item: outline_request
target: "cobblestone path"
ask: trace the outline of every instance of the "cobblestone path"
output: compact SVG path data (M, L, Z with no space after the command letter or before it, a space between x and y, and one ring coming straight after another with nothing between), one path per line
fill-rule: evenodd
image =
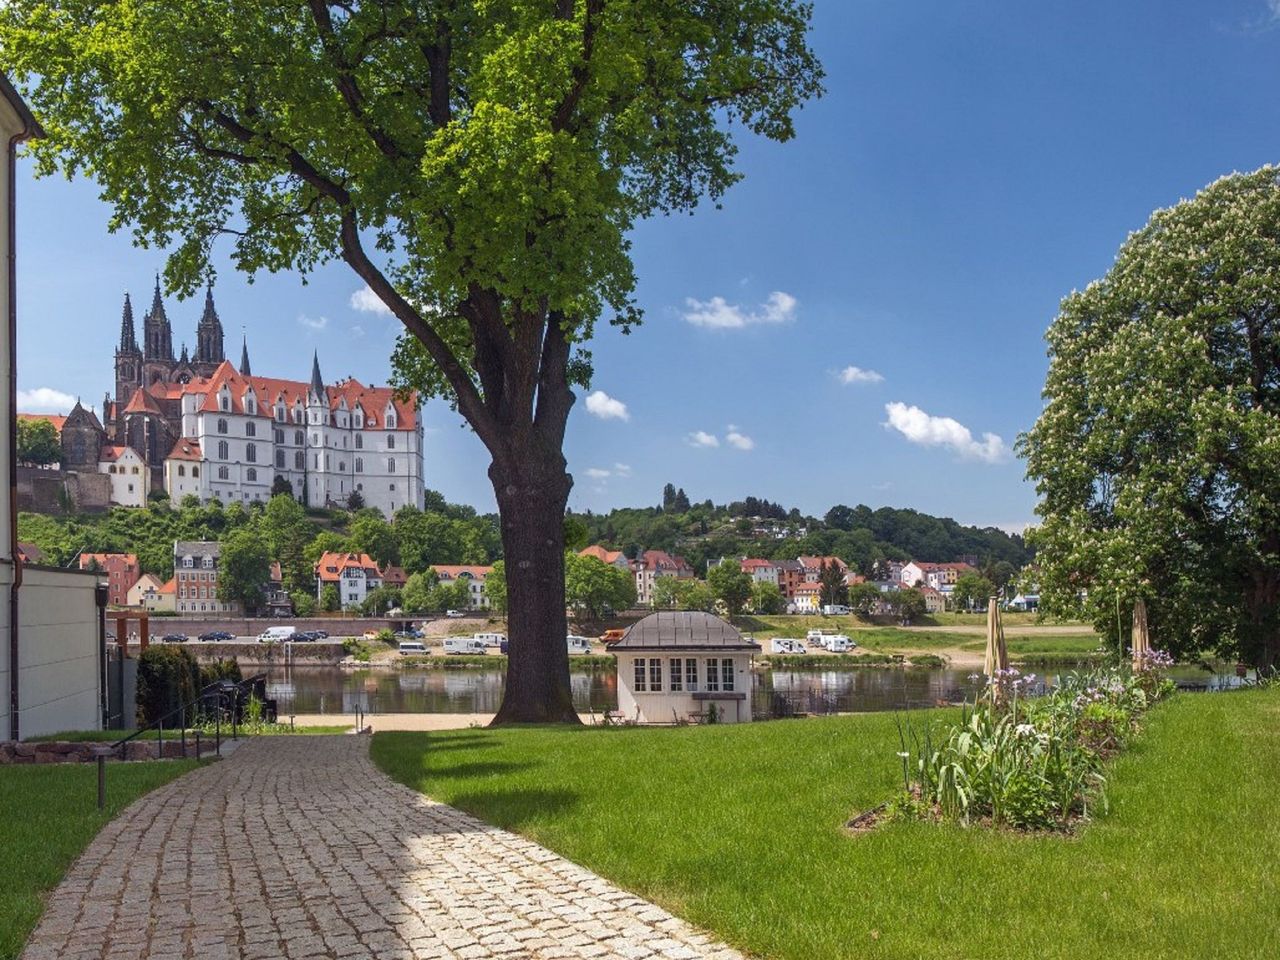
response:
M503 958L591 958L595 960L740 960L740 955L653 905L624 891L546 849L396 784L376 769L368 758L368 738L356 736L261 737L242 745L231 758L205 766L141 798L101 831L50 897L45 914L23 953L23 960L230 958L375 958L379 960Z

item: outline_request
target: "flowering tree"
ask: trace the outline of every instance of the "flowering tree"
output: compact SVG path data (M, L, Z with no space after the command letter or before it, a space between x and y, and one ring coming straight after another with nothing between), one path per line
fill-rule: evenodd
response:
M1280 655L1280 170L1268 166L1250 174L1224 177L1191 199L1155 214L1145 228L1128 238L1107 276L1066 298L1048 334L1050 360L1043 415L1019 444L1041 497L1042 526L1034 533L1042 609L1060 614L1083 611L1108 635L1127 630L1130 605L1139 596L1149 603L1153 633L1164 648L1179 655L1210 648L1263 668L1275 667Z
M591 377L590 337L601 316L628 330L639 321L629 235L638 219L719 198L736 179L733 128L783 141L793 136L793 112L820 90L821 69L806 41L811 8L801 0L504 0L309 0L303 4L239 0L101 3L96 0L12 0L0 7L0 46L49 136L34 147L40 172L89 173L115 209L112 227L129 226L140 243L176 246L165 267L167 284L189 294L207 277L213 240L230 235L233 260L242 271L308 270L340 258L405 329L394 360L399 384L452 402L487 448L502 530L509 608L510 662L497 722L577 722L568 677L562 521L571 485L562 445L575 388Z

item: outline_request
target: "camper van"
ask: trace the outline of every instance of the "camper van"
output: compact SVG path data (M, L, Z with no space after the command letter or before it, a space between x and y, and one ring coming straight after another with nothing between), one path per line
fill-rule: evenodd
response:
M473 639L480 642L486 647L495 648L499 648L502 642L506 640L506 635L496 632L481 632L473 635Z
M798 639L792 638L774 638L771 642L770 652L777 654L802 654L807 652L804 642Z
M405 656L410 655L419 655L426 654L427 650L425 644L420 640L404 640L398 643L398 649L400 654Z
M444 640L443 647L445 655L483 655L487 653L486 643L474 637L449 637Z
M822 614L825 616L845 616L850 614L851 610L847 605L835 604L830 604L822 606Z
M849 651L851 647L856 645L849 637L839 634L829 635L824 637L823 646L828 652L835 653L845 653Z
M811 629L806 634L806 641L811 645L815 645L820 647L824 646L824 641L826 634L820 629Z
M590 639L584 636L574 635L571 634L567 636L567 644L569 655L582 655L591 653L591 643Z
M296 628L292 626L279 626L268 628L256 638L258 642L277 642L292 641L296 632Z

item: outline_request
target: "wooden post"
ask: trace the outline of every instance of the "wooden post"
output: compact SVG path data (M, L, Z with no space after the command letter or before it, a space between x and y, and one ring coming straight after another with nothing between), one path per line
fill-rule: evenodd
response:
M147 613L145 612L139 614L139 637L140 649L143 653L147 650L149 643L149 618Z

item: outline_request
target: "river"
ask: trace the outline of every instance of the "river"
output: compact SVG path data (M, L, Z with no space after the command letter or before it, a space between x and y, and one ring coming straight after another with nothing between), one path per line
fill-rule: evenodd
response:
M268 667L267 695L277 700L279 715L300 714L387 713L494 713L501 700L505 678L501 669L471 668L460 669L375 667L352 669L330 666ZM782 701L801 712L865 712L928 707L972 698L982 685L969 671L950 669L864 667L855 669L825 670L818 668L764 670L754 671L752 689L753 713L774 713ZM617 709L616 677L613 668L570 672L575 704L582 713ZM1174 674L1179 683L1219 687L1235 685L1236 677L1180 667Z

